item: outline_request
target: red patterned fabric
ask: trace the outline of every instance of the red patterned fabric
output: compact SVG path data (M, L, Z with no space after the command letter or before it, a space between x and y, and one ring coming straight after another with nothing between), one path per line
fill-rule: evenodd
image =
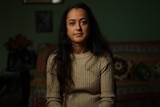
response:
M138 41L140 42L112 42L111 41L110 46L114 54L124 57L127 62L127 60L132 62L132 67L130 67L129 72L131 73L127 73L128 77L129 78L125 78L125 80L117 80L116 83L117 98L116 101L116 107L160 107L160 79L157 79L158 78L153 78L148 80L143 80L135 79L136 75L133 75L132 71L136 68L139 63L142 63L151 68L155 65L159 63L160 63L160 41L148 41L144 42ZM50 51L55 49L55 45L53 44L41 44L39 47L38 51L38 55L36 71L34 79L31 82L30 104L30 107L45 107L45 88L46 84L45 79L45 70L46 60L48 56L48 55ZM160 73L155 75L158 77L158 76L159 75L159 78L160 78ZM154 70L151 70L152 73L154 73Z

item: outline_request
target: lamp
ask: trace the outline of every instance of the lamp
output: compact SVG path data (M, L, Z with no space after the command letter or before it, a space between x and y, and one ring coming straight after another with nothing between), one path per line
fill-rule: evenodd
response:
M51 0L53 4L60 3L64 0Z

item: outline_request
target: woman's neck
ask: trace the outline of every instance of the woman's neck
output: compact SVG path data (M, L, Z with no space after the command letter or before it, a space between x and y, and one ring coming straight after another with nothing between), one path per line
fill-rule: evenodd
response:
M82 54L88 51L87 47L85 46L87 45L83 45L76 44L72 45L73 47L73 53L76 54Z

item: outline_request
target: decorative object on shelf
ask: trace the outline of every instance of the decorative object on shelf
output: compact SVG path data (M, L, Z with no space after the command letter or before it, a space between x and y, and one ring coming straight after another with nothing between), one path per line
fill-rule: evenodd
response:
M5 44L5 46L9 52L8 55L7 67L7 71L17 71L23 69L30 69L34 67L35 67L36 55L35 51L28 48L32 46L32 40L27 39L23 34L19 33L20 34L15 35L15 37L10 37L8 41Z

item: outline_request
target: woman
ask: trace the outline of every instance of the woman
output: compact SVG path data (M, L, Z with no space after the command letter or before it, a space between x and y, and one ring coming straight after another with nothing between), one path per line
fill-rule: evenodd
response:
M113 71L112 60L112 55L106 42L101 33L97 23L90 9L86 4L82 3L77 3L68 7L64 13L62 17L59 32L59 39L56 51L48 57L47 66L47 91L46 98L47 102L46 103L47 107L112 107L114 104L114 99L115 95L114 90Z

